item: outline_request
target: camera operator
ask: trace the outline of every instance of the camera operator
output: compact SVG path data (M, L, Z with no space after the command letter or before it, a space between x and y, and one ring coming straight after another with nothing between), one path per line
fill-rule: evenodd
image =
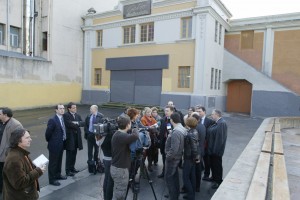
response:
M102 113L98 112L98 106L96 105L92 105L90 108L90 114L86 117L85 121L85 125L84 129L85 133L85 139L87 140L88 154L88 161L87 161L89 168L89 173L95 173L96 167L95 163L98 163L98 158L99 148L97 144L96 143L95 135L93 132L93 125L95 124L102 123L103 121L103 117L104 117ZM94 156L93 153L93 149L94 151Z
M102 145L101 143L101 147L104 157L103 155L104 171L105 175L103 184L104 200L112 200L113 195L113 191L114 183L110 173L111 164L112 156L112 147L111 143L112 139L114 133L108 133L107 135L103 136L102 136L101 140L103 140Z
M117 119L118 129L112 137L112 157L111 168L110 170L112 178L114 182L113 197L114 200L123 200L126 194L127 185L129 180L129 171L131 163L130 156L130 152L129 145L135 141L139 138L137 129L133 129L131 134L126 133L131 129L131 123L130 118L125 116L123 118L122 116Z

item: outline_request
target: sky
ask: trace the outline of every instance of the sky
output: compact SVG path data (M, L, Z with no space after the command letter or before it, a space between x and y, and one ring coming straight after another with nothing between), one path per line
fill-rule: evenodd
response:
M300 1L298 0L221 0L226 7L231 13L233 15L232 19L244 18L253 17L264 16L269 15L280 14L296 12L300 12ZM118 0L100 0L101 4L101 8L96 12L101 12L111 10L118 4Z

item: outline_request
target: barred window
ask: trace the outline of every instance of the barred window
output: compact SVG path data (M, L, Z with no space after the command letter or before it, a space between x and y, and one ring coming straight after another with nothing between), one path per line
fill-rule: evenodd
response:
M97 47L102 47L103 36L103 32L104 31L100 30L98 31L97 32Z
M101 85L102 83L102 68L95 68L94 73L94 85Z
M221 78L221 70L219 70L219 74L218 85L218 90L220 90Z
M214 77L214 68L211 68L211 78L210 89L212 90L213 89Z
M123 28L124 32L123 43L126 44L131 43L135 43L135 30L136 30L135 26L127 26L129 27L125 27Z
M217 42L218 38L218 22L216 19L215 24L215 42Z
M190 88L190 66L179 66L178 75L178 88Z
M186 18L182 18L181 21L182 25L181 23L181 38L191 38L192 36L192 17L188 17Z
M222 25L220 23L219 28L219 43L221 46L222 34Z
M47 32L43 32L42 35L42 47L43 51L47 51L47 43L48 42L47 38L48 40L47 36Z
M215 69L215 78L214 89L217 89L218 73L218 69Z
M140 39L141 37L141 42L149 42L154 40L154 23L150 23L146 24L142 24L141 27L141 32Z

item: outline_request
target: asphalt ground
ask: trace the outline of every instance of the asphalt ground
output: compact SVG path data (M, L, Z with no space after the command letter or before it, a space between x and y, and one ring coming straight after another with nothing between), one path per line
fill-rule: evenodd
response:
M79 151L77 155L76 168L81 171L73 177L68 177L68 180L60 181L62 185L58 187L50 185L48 185L48 177L47 170L39 180L41 187L40 200L52 200L56 199L65 200L86 200L103 199L102 183L104 178L104 174L89 174L87 170L87 147L86 140L83 139L83 150ZM257 118L253 118L243 115L229 114L225 113L224 117L228 125L228 135L225 153L223 159L223 164L224 178L244 149L261 123L263 119ZM33 140L29 151L31 152L30 157L33 159L42 154L48 157L47 143L45 140L45 132L48 119L54 115L54 108L38 108L40 109L35 109L19 111L14 111L14 117L20 121L30 132ZM163 179L157 178L157 175L161 173L162 164L160 156L158 165L151 174L149 173L157 199L164 199L163 195L168 193ZM141 187L139 195L139 199L144 200L151 200L155 199L149 183L147 179L141 179ZM202 181L200 193L196 193L196 199L210 199L216 190L211 189L211 183ZM123 110L117 109L100 109L99 111L107 117L114 118L118 116ZM83 105L78 106L78 113L84 119L89 112L89 106ZM65 153L64 153L62 170L62 174L64 175L65 157ZM132 199L132 194L130 190L127 199Z

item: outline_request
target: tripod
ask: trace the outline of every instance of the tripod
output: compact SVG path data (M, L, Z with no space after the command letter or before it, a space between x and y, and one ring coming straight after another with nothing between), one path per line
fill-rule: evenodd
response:
M126 200L127 198L128 192L130 186L132 188L133 196L133 200L137 200L138 198L138 194L140 190L141 171L143 170L145 172L147 180L151 187L155 200L157 200L157 198L152 184L153 182L150 178L146 167L144 161L142 157L144 156L140 155L135 158L133 162L133 166L131 166L129 182L128 183L125 199ZM136 183L135 178L135 176L137 171L140 166L140 171L138 175L138 180Z

